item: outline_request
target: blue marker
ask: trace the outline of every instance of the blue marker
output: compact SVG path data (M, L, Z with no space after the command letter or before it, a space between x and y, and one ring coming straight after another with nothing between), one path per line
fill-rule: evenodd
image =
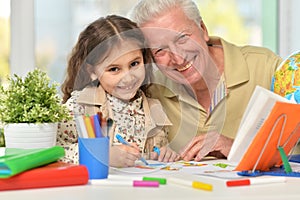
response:
M119 142L125 145L132 146L132 145L125 140L124 139L121 135L117 134L116 133L116 137ZM149 164L142 156L140 159L144 164L149 165Z
M94 120L95 134L96 138L98 138L103 137L101 129L99 116L96 114L93 116Z
M158 147L154 146L153 149L153 151L157 153L159 157L160 153L160 149Z

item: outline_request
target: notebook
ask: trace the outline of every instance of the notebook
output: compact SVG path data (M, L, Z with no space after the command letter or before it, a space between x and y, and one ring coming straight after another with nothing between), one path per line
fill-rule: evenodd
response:
M78 165L61 162L55 162L23 172L9 178L0 178L0 191L7 190L16 190L23 189L40 188L53 187L66 186L83 185L88 183L88 173L87 168L83 165Z
M65 155L64 148L59 146L54 146L49 148L29 149L6 148L0 148L0 178L6 178L10 177L27 170L57 161L57 160Z

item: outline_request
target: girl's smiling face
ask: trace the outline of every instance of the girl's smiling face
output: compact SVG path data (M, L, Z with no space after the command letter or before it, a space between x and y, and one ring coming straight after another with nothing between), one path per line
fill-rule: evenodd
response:
M101 85L105 91L114 96L124 101L129 101L133 98L145 79L145 69L142 51L139 46L135 43L131 41L123 41L122 44L117 46L112 49L103 61L96 66L95 73Z

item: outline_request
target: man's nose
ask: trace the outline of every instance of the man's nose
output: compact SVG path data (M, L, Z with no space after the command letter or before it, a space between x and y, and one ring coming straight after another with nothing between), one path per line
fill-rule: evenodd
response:
M181 65L185 63L185 61L183 53L181 49L177 47L175 47L177 46L172 44L170 45L169 46L169 52L170 50L169 54L171 59L173 63L177 65Z

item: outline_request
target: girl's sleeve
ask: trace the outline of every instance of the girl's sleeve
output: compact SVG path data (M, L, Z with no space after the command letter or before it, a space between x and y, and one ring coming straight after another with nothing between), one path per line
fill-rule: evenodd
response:
M63 158L59 159L64 162L78 164L78 147L77 136L76 125L74 121L72 119L71 121L67 121L61 122L58 124L57 138L57 144L58 146L62 146L65 150L65 155Z
M65 149L65 157L61 158L61 161L69 163L73 163L78 164L78 136L74 116L79 114L83 114L83 107L77 104L76 102L77 96L78 98L78 93L74 93L66 103L67 108L69 109L70 113L73 118L72 120L59 122L58 125L56 144L56 145L61 146Z

